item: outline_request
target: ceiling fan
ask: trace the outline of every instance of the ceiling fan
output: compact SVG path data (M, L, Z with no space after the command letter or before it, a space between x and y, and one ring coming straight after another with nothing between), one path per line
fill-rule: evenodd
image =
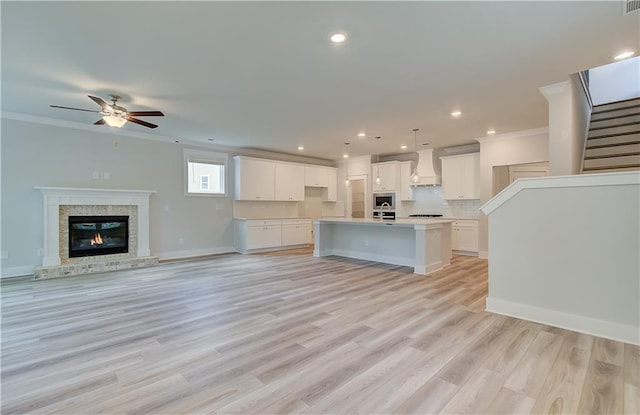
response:
M142 116L165 116L161 111L129 111L123 107L116 104L121 97L117 95L109 94L112 101L111 105L99 97L88 95L88 97L98 104L102 110L92 110L53 105L49 107L74 110L97 113L102 115L103 117L93 124L96 125L102 125L106 124L113 127L120 128L128 121L134 123L150 128L156 128L157 125L133 117Z

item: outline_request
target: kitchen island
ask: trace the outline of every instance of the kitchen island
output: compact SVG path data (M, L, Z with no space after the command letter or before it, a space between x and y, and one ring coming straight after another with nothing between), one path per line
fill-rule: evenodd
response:
M450 264L451 256L451 220L441 219L400 219L392 221L371 219L328 218L314 220L314 256L319 257L333 255L413 267L416 274L427 275Z

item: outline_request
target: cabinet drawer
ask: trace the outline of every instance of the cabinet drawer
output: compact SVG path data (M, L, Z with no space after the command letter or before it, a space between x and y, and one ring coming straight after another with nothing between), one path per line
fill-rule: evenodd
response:
M479 225L477 220L454 220L452 224L453 227L465 227L478 228Z
M254 227L273 226L280 226L282 222L281 220L270 219L266 219L264 220L247 220L246 222L246 226L249 227Z
M282 242L281 230L282 228L280 225L262 226L247 227L247 242L246 246L247 250L277 247L281 246Z
M282 224L283 226L292 225L300 225L311 226L311 220L309 219L285 219L287 220L282 220Z

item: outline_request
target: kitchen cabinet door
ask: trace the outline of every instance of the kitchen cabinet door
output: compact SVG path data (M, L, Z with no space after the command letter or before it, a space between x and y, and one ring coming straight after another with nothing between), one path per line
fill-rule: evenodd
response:
M329 187L329 180L328 169L322 167L308 166L304 166L304 185L308 187Z
M246 250L271 248L274 247L280 247L282 244L282 226L280 221L274 220L264 221L263 224L258 225L252 221L247 221L246 228Z
M331 169L327 169L328 183L327 192L327 196L325 200L329 202L333 202L337 201L337 170L333 168L329 168Z
M234 157L235 166L235 200L269 200L273 201L275 198L275 163L263 160L240 157Z
M473 153L440 158L442 161L442 194L444 199L448 200L471 199L480 199L480 164L479 153Z
M303 201L305 197L304 192L304 183L305 167L300 165L277 163L275 165L275 200L282 201Z
M414 200L412 184L411 177L411 161L400 162L400 186L399 195L401 201L412 201Z
M311 220L283 220L282 225L282 246L301 245L307 245L311 243Z
M479 249L479 244L478 240L479 234L478 221L454 221L452 224L452 250L461 251L472 253L478 253Z
M399 164L396 162L387 162L381 163L372 164L372 188L374 192L387 191L397 191L399 187L397 181L399 177ZM376 184L376 178L380 176L380 184Z

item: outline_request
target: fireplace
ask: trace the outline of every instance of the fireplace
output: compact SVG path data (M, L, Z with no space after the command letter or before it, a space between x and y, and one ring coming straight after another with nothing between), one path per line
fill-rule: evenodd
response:
M69 232L69 258L126 253L127 253L129 248L129 216L68 216Z

